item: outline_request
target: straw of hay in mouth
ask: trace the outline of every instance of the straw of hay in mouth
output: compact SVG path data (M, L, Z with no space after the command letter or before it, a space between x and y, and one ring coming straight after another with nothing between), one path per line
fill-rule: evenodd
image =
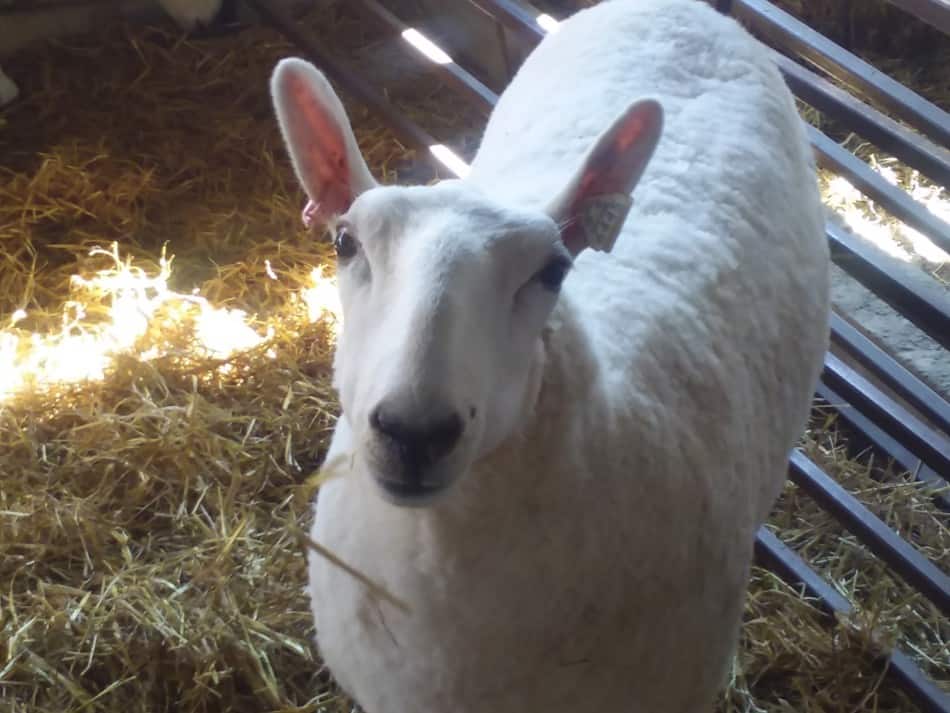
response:
M348 574L364 585L370 593L379 599L389 602L406 613L412 613L409 605L403 600L397 597L369 576L353 567L327 548L315 541L305 532L295 528L294 533L305 546ZM342 452L327 461L319 469L304 482L298 491L299 496L308 500L316 490L330 480L335 478L344 477L352 471L355 454Z
M411 608L404 600L400 599L391 593L384 587L366 575L347 563L327 548L313 540L308 534L296 529L295 533L308 548L318 554L336 567L342 570L364 585L368 591L379 599L389 602L407 614L411 614Z

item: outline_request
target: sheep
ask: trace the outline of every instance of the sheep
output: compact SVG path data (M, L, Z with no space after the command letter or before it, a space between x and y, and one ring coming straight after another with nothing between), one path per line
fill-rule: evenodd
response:
M789 453L804 430L829 335L829 256L813 159L792 98L768 53L746 31L699 0L610 0L578 13L545 38L526 60L492 112L468 176L425 186L378 186L360 153L342 104L323 74L301 58L282 59L270 78L274 109L296 175L309 199L308 215L334 235L343 326L336 347L333 382L342 406L325 462L342 463L343 475L326 480L316 498L311 538L409 606L403 610L315 552L309 558L309 590L321 656L341 687L368 713L692 713L708 710L723 686L736 649L755 536L783 487Z
M214 23L222 8L222 0L158 0L162 8L183 30L190 31L202 29Z

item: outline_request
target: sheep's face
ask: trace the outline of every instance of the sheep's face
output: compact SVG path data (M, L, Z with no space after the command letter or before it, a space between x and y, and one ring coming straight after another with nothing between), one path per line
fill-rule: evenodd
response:
M464 475L476 460L499 445L517 428L536 395L540 372L539 339L572 261L553 220L545 213L511 209L490 202L459 181L449 181L429 187L368 189L330 226L338 256L338 280L344 324L337 351L336 378L344 415L353 434L361 469L370 473L388 499L401 503L424 503Z
M400 504L424 504L461 477L483 456L513 434L535 397L540 381L540 336L573 257L586 247L609 250L626 216L632 190L652 154L661 131L662 111L654 100L634 102L596 140L574 176L542 213L496 204L462 182L452 181L428 187L378 187L363 159L341 103L324 76L308 62L286 58L276 67L271 84L275 110L298 177L310 200L304 219L330 223L339 257L338 275L345 327L337 351L336 382L362 471L369 473L387 499Z

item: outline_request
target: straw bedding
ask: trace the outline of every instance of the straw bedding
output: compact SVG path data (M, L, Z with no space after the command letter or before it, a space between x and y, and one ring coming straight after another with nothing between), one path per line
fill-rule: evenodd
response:
M26 100L0 115L0 327L8 333L56 332L72 297L87 305L76 325L90 331L107 322L111 298L96 275L129 274L107 254L89 255L90 248L113 243L149 276L160 275L162 247L174 256L168 288L187 295L196 286L213 306L247 310L246 326L260 336L249 349L221 356L195 335L203 312L181 299L161 303L134 348L149 359L119 356L101 381L36 388L0 401L0 711L349 711L321 666L311 643L313 630L305 593L304 543L314 482L337 411L329 379L336 320L332 306L314 312L306 298L315 265L331 265L326 245L298 225L301 201L272 118L265 85L273 62L293 50L268 29L251 29L229 37L188 41L164 29L113 27L93 37L50 44L4 63L24 87ZM924 668L950 688L950 626L790 484L772 520L783 538L860 605L858 617L829 627L814 606L765 571L756 569L748 601L742 648L721 711L911 711L915 708L869 664L868 651L900 639ZM830 415L817 408L805 450L947 571L950 549L946 522L909 478L866 456L852 458ZM420 76L394 90L393 99L438 137L470 156L481 119L435 82ZM434 174L363 108L348 103L359 140L375 173L389 180L428 181ZM310 24L336 49L369 62L390 50L375 32L339 9ZM28 315L13 327L7 326L19 308ZM75 273L93 281L94 288L70 280Z

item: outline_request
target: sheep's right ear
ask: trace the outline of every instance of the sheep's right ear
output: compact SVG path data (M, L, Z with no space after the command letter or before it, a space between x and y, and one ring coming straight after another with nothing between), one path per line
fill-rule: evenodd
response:
M599 136L572 179L548 208L548 214L560 225L562 240L573 257L586 248L604 251L611 251L632 204L631 194L651 159L662 132L663 114L661 105L654 99L643 99L632 104Z
M271 91L274 109L298 179L310 201L304 213L304 220L308 225L314 221L322 223L346 211L358 195L376 185L360 151L342 103L323 74L307 61L289 57L278 62L271 79Z

